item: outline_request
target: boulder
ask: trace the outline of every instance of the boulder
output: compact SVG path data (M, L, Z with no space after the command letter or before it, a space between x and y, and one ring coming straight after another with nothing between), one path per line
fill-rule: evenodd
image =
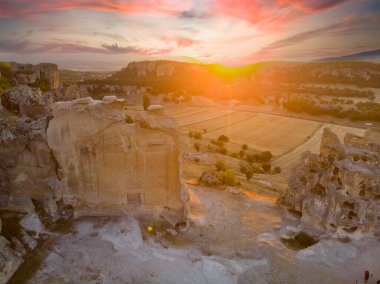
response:
M204 171L201 176L200 178L200 182L205 185L210 186L221 185L222 183L221 179L215 174L212 172L208 171Z
M16 86L18 87L13 87L5 91L1 96L1 103L4 109L14 114L19 116L35 118L45 116L47 112L47 106L42 99L43 98L40 89L27 86Z

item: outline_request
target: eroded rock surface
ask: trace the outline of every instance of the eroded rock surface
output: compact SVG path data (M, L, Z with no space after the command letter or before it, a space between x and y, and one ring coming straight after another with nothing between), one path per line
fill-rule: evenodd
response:
M336 232L338 237L360 237L362 232L380 237L380 146L379 141L374 141L349 134L345 136L343 145L330 129L325 129L321 143L319 155L306 152L299 163L293 170L289 182L289 186L285 193L279 198L279 203L288 208L302 213L302 220L316 223L326 229L330 229Z
M26 86L19 86L7 90L2 96L2 101L3 109L1 113L0 124L0 208L10 210L21 212L32 212L34 207L32 202L32 198L43 203L50 214L55 215L54 196L56 181L56 162L48 145L46 139L46 132L49 116L49 112L48 105L43 102L43 97L38 89L33 88Z
M10 244L8 240L6 238L1 235L1 227L2 223L0 218L0 284L7 283L8 281L17 269L22 262L21 258L19 256L14 250L10 248Z
M46 87L51 89L55 89L59 87L59 81L58 66L55 64L47 63L43 63L35 65L29 64L22 64L11 62L11 71L13 74L12 83L15 85L28 85L37 83L38 84L42 84Z
M65 204L71 204L78 212L93 213L100 212L133 211L156 208L161 211L164 207L171 214L183 217L186 197L180 181L179 140L179 133L177 125L173 119L159 112L142 112L135 116L135 123L130 124L126 123L125 105L124 100L108 97L102 101L92 99L88 97L68 102L58 102L52 105L53 117L47 130L48 143L52 150L59 166L60 190L58 195L63 198Z

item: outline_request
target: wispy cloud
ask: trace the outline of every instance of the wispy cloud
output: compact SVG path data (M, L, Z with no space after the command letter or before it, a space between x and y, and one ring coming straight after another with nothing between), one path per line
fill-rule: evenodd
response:
M113 33L99 32L93 32L93 35L109 38L114 39L112 40L124 41L126 40L125 37L122 36L118 34Z
M109 55L132 54L139 55L143 55L164 54L169 53L171 49L142 48L131 46L122 47L117 44L103 44L101 47L84 45L80 44L64 43L51 43L43 44L38 46L34 45L27 41L14 42L10 41L0 42L0 52L7 53L28 53L32 54L37 53L55 53L62 54L85 53L89 53Z
M191 46L200 42L197 40L192 39L183 37L167 37L163 36L162 38L161 36L161 40L167 43L171 43L173 42L179 47L186 47Z
M119 0L57 0L53 1L37 0L32 1L24 0L2 0L0 3L0 9L2 18L41 12L78 9L96 10L101 11L125 13L138 14L161 13L174 15L184 10L189 9L191 2L190 0L179 1L165 0L152 0L148 1L132 0L121 1Z

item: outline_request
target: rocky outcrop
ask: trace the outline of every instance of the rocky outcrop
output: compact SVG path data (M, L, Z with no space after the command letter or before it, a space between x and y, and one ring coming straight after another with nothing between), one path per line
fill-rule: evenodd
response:
M48 89L55 89L59 87L59 79L58 68L57 64L43 63L35 65L29 64L22 64L11 62L11 71L13 75L12 82L15 85L21 85L42 84Z
M32 200L40 201L46 207L46 211L52 215L56 214L54 195L56 184L56 162L48 145L46 139L46 130L49 118L49 112L48 105L43 103L43 97L38 89L31 88L27 86L19 86L6 91L2 98L3 109L1 113L0 124L0 208L22 212L32 212L34 208Z
M10 112L16 115L25 117L29 117L33 118L46 115L47 106L42 99L42 95L40 89L36 88L32 88L27 86L18 86L7 90L1 95L1 103L4 108Z
M10 244L8 240L4 237L1 235L1 231L2 223L0 218L0 284L4 284L7 283L19 266L22 262L21 258L19 256L14 250L10 248Z
M325 129L322 138L319 155L306 152L299 163L293 170L289 182L289 186L285 193L279 198L279 203L285 207L300 212L304 221L315 223L324 228L336 232L338 237L360 237L361 233L372 234L380 238L380 146L379 141L371 141L365 138L346 134L343 145L330 129Z
M52 105L53 117L47 130L48 143L53 152L58 164L59 169L60 189L58 197L63 199L64 203L72 205L77 212L92 214L111 212L128 212L150 210L154 208L161 212L164 208L172 214L182 218L187 198L180 181L179 138L179 130L174 120L158 111L152 111L142 112L135 116L134 123L127 124L124 100L113 97L107 97L103 100L94 100L88 97L68 102L57 102Z

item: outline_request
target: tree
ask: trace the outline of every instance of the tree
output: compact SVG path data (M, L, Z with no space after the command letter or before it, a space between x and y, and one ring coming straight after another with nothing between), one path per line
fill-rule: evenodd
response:
M216 161L215 165L218 171L224 171L226 170L226 166L225 165L222 161L218 160L219 161Z
M265 172L269 172L271 168L271 164L269 163L264 163L262 166L262 167Z
M247 150L248 149L248 145L246 144L242 144L242 150Z
M151 104L150 95L146 92L145 91L143 98L143 106L144 110L148 110L147 109Z
M253 172L254 173L252 169L248 169L250 170L246 171L245 175L248 182L253 176Z
M236 186L238 183L238 181L234 173L229 170L227 170L223 173L222 177L223 179L223 183L230 186Z
M201 151L200 150L200 144L198 143L194 143L194 147L197 152Z

